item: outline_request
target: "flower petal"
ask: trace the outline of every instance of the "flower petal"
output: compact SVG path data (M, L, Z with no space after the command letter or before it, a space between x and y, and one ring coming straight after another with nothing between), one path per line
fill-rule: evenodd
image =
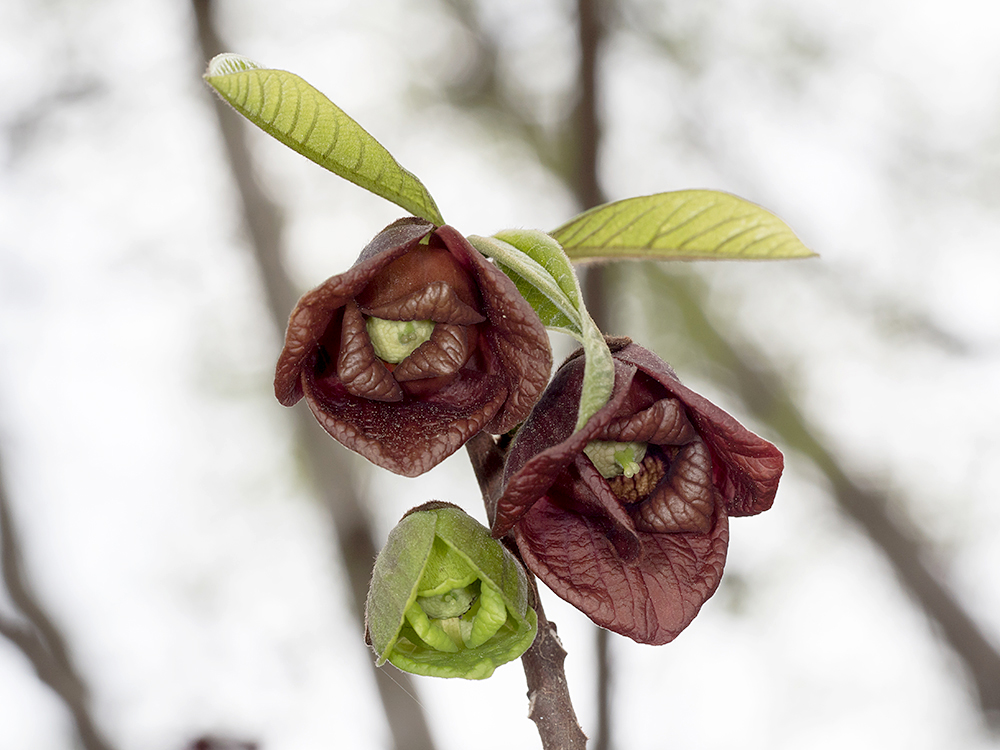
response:
M642 502L630 508L637 530L658 533L694 532L707 534L712 527L716 494L712 481L712 465L708 450L702 441L698 440L683 447L673 461L669 473L659 484L653 494Z
M277 361L274 383L275 394L279 402L286 406L292 406L304 395L300 375L313 364L308 360L316 356L318 344L338 310L366 286L374 274L411 249L433 230L433 225L420 219L408 218L395 222L377 235L363 251L357 262L347 272L332 277L306 294L299 300L290 316L283 349Z
M628 393L636 369L624 363L615 362L615 383L610 401L590 419L582 429L574 433L583 378L584 359L578 357L559 368L545 392L519 432L505 463L503 491L494 511L490 513L494 538L499 538L506 534L535 501L549 489L563 470L581 454L585 445L599 434L617 411Z
M449 323L455 325L470 325L484 322L486 318L463 301L447 281L437 280L406 296L377 307L362 308L365 315L392 320L431 320L437 323Z
M602 439L620 442L644 442L665 445L684 445L694 439L696 435L693 427L685 415L683 405L675 399L665 398L659 400L650 407L632 415L613 420L603 431L601 435Z
M460 448L468 440L483 429L486 414L496 413L505 398L503 389L491 387L488 378L481 376L475 379L463 377L440 391L434 398L440 401L407 401L388 403L359 398L350 394L333 379L314 381L307 377L302 378L306 399L311 411L324 430L347 447L379 466L404 476L418 476L436 465Z
M555 593L581 610L597 624L640 642L657 645L672 641L694 618L702 605L716 590L722 575L728 543L728 524L724 508L720 506L714 526L710 534L640 534L642 553L631 561L621 559L599 520L561 509L547 498L541 498L522 518L512 533L527 566Z
M437 322L429 340L423 343L399 364L392 373L396 380L401 382L456 374L469 358L475 333L474 329Z
M482 310L489 322L481 327L481 336L487 350L495 354L497 358L494 369L503 382L508 395L502 407L488 422L485 429L495 434L507 432L527 417L549 380L552 364L548 335L538 316L507 276L470 245L464 237L450 226L441 226L435 232L435 238L439 238L453 255L466 264L478 285L482 300Z
M345 306L342 328L341 341L336 370L338 377L348 392L355 396L385 402L400 402L403 398L403 391L384 363L376 357L373 347L365 327L365 322L355 302L351 299Z

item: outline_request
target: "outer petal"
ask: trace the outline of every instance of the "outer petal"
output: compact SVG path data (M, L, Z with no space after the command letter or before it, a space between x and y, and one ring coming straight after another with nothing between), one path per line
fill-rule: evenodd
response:
M457 450L484 427L485 415L499 409L505 396L503 391L489 393L485 402L480 398L486 389L472 387L467 379L441 390L436 396L437 402L418 401L390 404L353 397L343 389L321 389L310 379L304 377L303 382L309 406L318 422L335 439L379 466L405 476L417 476L427 471Z
M564 510L543 496L529 510L514 529L514 537L526 566L558 595L588 615L595 623L640 642L657 645L671 641L693 620L702 605L715 591L722 577L728 542L728 523L724 509L719 505L713 531L708 534L640 534L641 554L628 562L620 557L599 520Z

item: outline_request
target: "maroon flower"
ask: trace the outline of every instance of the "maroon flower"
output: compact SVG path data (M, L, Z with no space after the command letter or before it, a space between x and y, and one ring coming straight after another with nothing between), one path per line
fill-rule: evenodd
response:
M683 385L665 362L627 339L610 340L615 366L615 384L611 399L578 433L573 434L585 360L577 353L564 364L513 441L505 465L503 490L493 514L493 536L500 537L511 531L527 567L557 593L602 626L643 643L666 644L687 626L720 583L728 544L728 516L757 514L771 506L783 467L783 456L774 446L744 428L728 414Z
M479 253L452 226L437 227L420 219L406 218L386 227L363 251L353 267L302 296L292 313L276 369L275 392L279 401L289 407L304 396L315 417L331 436L381 467L406 476L417 476L433 467L482 430L504 433L526 417L549 377L551 356L547 335L541 321L510 280Z

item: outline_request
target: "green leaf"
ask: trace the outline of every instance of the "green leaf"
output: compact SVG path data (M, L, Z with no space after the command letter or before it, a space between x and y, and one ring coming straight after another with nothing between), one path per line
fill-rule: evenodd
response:
M551 233L574 261L639 259L656 260L738 259L788 259L815 256L780 218L756 205L728 193L706 190L685 190L627 199L599 206L577 216Z
M264 68L254 61L232 54L223 54L212 58L204 79L237 111L256 125L286 145L332 172L400 206L414 215L441 226L444 221L433 199L420 180L402 167L377 140L325 96L300 77L285 71Z
M547 234L536 230L505 230L490 238L471 236L467 239L480 252L493 259L499 268L513 280L518 289L548 328L572 335L583 344L586 359L584 379L576 429L580 429L609 399L614 385L614 364L603 335L587 312L572 264L560 244Z
M582 336L582 319L577 301L570 297L552 274L530 254L496 237L485 237L470 235L467 239L479 252L492 259L505 274L513 280L518 289L539 315L546 327L571 335L580 340ZM567 258L566 265L572 269Z

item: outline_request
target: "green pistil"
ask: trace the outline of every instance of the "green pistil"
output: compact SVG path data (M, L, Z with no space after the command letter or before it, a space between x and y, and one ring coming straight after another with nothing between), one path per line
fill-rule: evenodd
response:
M603 441L592 441L585 446L584 452L604 478L610 478L624 475L627 478L631 478L642 470L641 463L645 456L647 444L640 442L625 442Z
M369 316L366 322L367 331L377 357L387 363L397 364L401 362L422 344L430 338L435 324L431 320L408 321L387 320Z

